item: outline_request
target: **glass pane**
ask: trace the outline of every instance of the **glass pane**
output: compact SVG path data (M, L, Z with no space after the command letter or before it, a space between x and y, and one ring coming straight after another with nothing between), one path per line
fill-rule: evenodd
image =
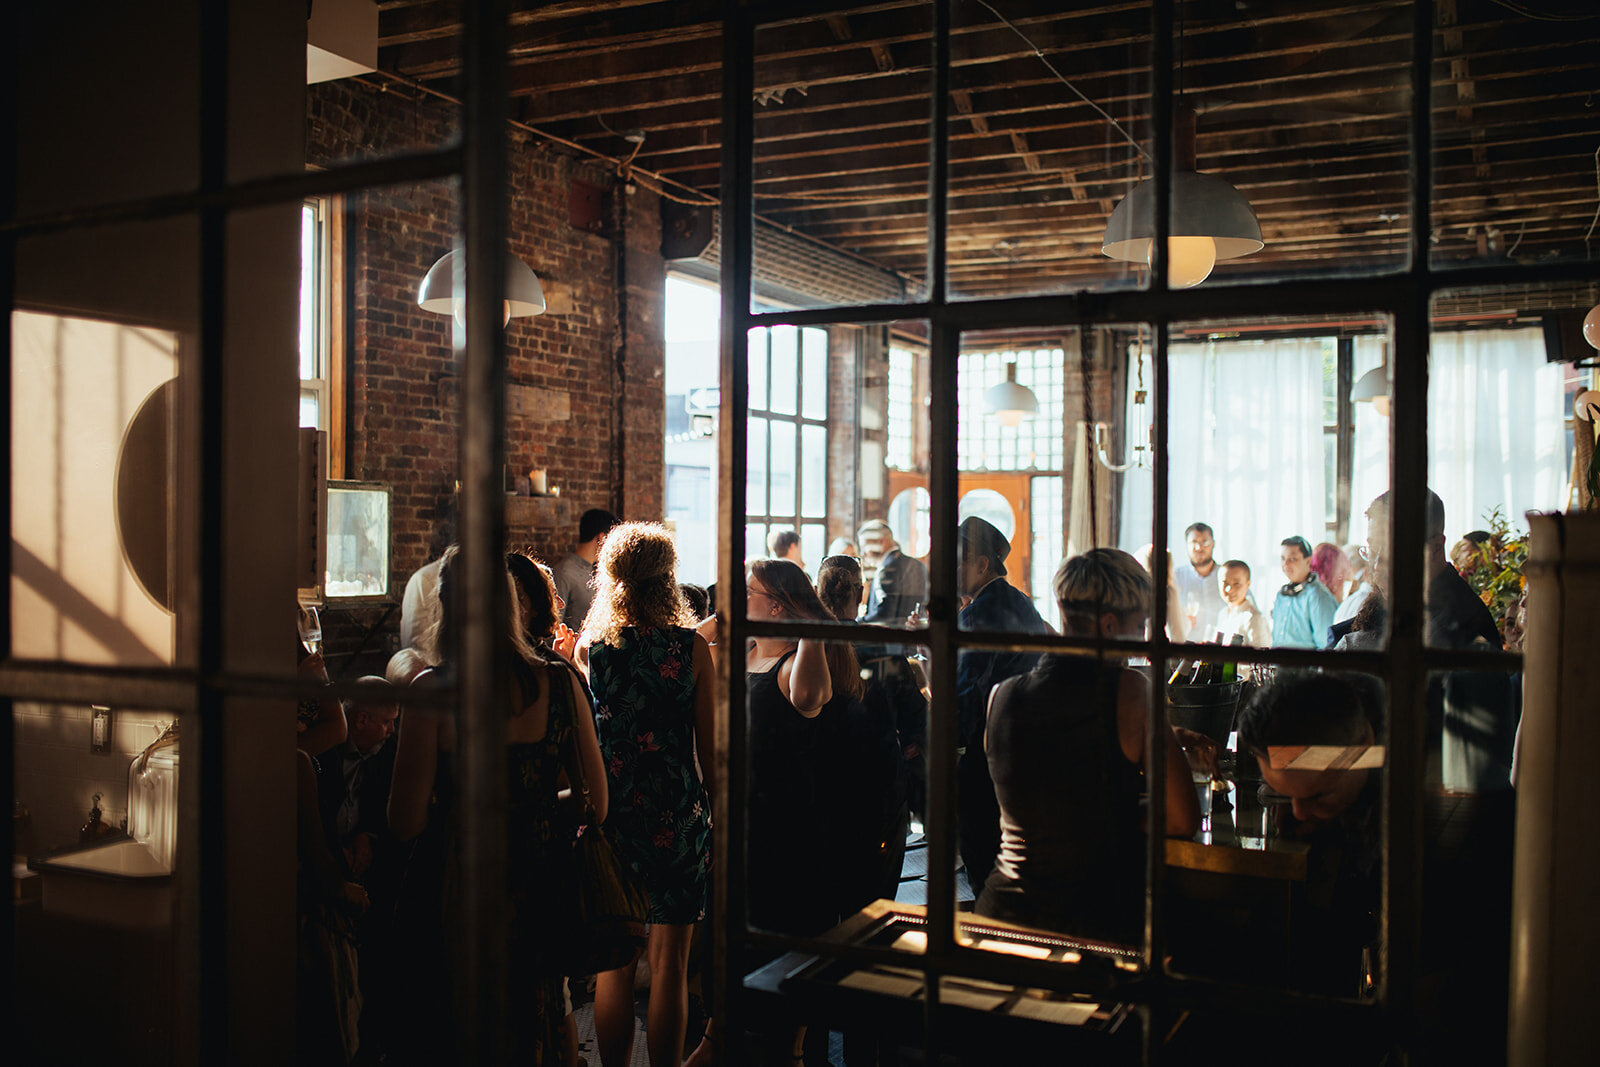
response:
M828 493L827 465L828 453L827 430L824 426L801 426L802 484L801 501L801 516L819 518L826 516Z
M1032 545L1031 581L1034 605L1046 622L1058 630L1062 627L1061 613L1053 589L1053 578L1062 560L1068 526L1064 493L1065 479L1060 476L1038 476L1030 479L1031 495L1030 509Z
M796 493L799 472L797 458L796 423L773 418L769 423L771 439L768 514L775 516L796 516Z
M748 421L748 450L746 464L746 477L747 513L753 515L767 514L768 451L767 418L750 417Z
M820 564L826 555L826 526L815 523L807 523L800 527L801 543L800 541L802 566L807 570L808 574L816 574Z
M305 428L321 429L320 414L320 395L314 390L302 389L300 393L299 416L298 426Z
M913 469L916 450L916 420L922 406L917 389L917 367L920 353L905 347L891 347L888 356L887 391L887 434L886 463L892 468L903 470Z
M129 1059L129 1035L137 1032L137 1058L149 1064L176 1063L182 1039L173 1003L181 973L196 963L189 951L198 919L174 905L180 855L188 856L179 804L192 819L194 789L180 790L180 728L174 712L126 709L105 704L41 704L13 703L8 725L14 740L14 857L35 869L17 882L13 965L30 976L14 993L18 1012L34 1019L68 1019L80 1002L83 973L114 975L137 960L137 974L111 980L117 993L100 1007L100 1023L94 1026L18 1027L10 1039L21 1062L111 1062ZM108 902L104 895L117 878L162 883L163 892L124 888L136 899ZM187 749L188 761L198 760L198 744Z
M1542 324L1535 320L1435 329L1429 340L1428 423L1428 483L1443 514L1430 517L1424 554L1429 606L1428 641L1438 646L1521 649L1527 512L1563 510L1571 471L1566 444L1570 408L1565 369L1551 358ZM1484 293L1452 292L1437 295L1436 308L1484 301Z
M188 539L177 525L181 502L177 474L190 445L180 418L182 335L151 324L137 327L108 321L19 311L11 316L12 520L11 578L13 653L20 658L147 666L172 665L180 660L177 607L189 582L193 556L178 549Z
M311 204L304 204L301 209L300 232L300 327L299 331L300 379L320 378L319 367L321 314L324 308L323 290L326 280L322 255L322 223L318 207Z
M828 332L822 329L806 328L801 330L803 394L801 415L809 419L827 419L828 373Z
M877 899L926 900L926 844L919 831L926 813L926 774L923 755L929 723L923 663L915 646L828 644L828 669L836 695L814 718L803 718L778 687L760 681L778 670L777 660L792 644L780 638L758 638L750 663L747 899L750 926L798 934L822 933ZM853 617L863 586L830 580L823 605L831 616ZM785 579L762 571L752 575L752 587L781 593ZM752 598L750 612L766 612L767 597Z
M1388 484L1387 425L1378 430L1361 421L1371 414L1371 403L1346 404L1368 436L1357 438L1346 470L1340 457L1337 421L1331 433L1324 425L1330 365L1337 382L1341 333L1348 334L1352 318L1369 324L1353 345L1365 367L1386 341L1380 316L1352 316L1320 327L1316 319L1247 323L1182 323L1173 325L1168 364L1171 416L1167 548L1173 566L1168 634L1203 643L1238 634L1247 645L1324 649L1335 639L1334 624L1352 619L1360 601L1343 606L1344 597L1359 586L1358 568L1366 504ZM1127 543L1148 542L1150 478L1135 472L1124 480L1123 533ZM1349 530L1347 544L1332 543L1339 529Z
M1251 18L1241 19L1233 8L1182 5L1175 13L1173 46L1175 99L1174 149L1178 164L1172 187L1171 286L1216 285L1268 278L1387 273L1409 265L1408 205L1411 14L1404 5L1310 14L1294 0L1268 0L1250 5Z
M1465 5L1437 10L1436 26L1444 47L1435 54L1434 85L1432 232L1429 260L1435 269L1493 266L1513 271L1520 265L1591 260L1595 253L1594 84L1585 74L1599 37L1590 3L1538 5Z
M766 525L761 523L752 523L745 526L745 556L746 562L759 559L768 558L768 533Z
M769 330L771 345L771 388L769 409L774 413L793 415L797 413L799 364L797 348L799 331L793 327L779 326Z
M359 30L353 36L348 22L340 23L340 8L329 7L327 15L315 10L307 23L307 162L322 168L459 144L462 55L462 28L460 0L445 0L435 8L380 12L376 56L363 52ZM547 54L540 63L520 63L512 77L518 92L536 93L557 112L541 107L520 116L547 129L545 118L557 115L579 62L554 62ZM533 139L512 147L513 158L527 152L523 167L531 165L540 142ZM531 35L536 28L529 26L513 31L514 35Z
M748 353L749 405L751 410L764 410L768 408L768 351L769 331L765 328L756 328L749 331Z
M931 11L925 4L899 5L796 17L756 29L755 42L755 90L753 188L757 235L754 244L753 291L793 306L883 304L918 299L927 265L928 141ZM717 196L714 140L706 152L707 193Z
M721 398L718 375L720 308L717 288L679 276L668 275L665 292L665 516L675 534L681 579L705 586L715 581L717 562L717 490L719 470L716 436Z
M1383 879L1380 805L1385 771L1388 704L1378 679L1347 673L1260 668L1249 674L1226 663L1194 666L1172 661L1165 684L1169 717L1178 732L1179 770L1192 790L1179 804L1198 810L1200 829L1167 842L1172 970L1352 999L1372 1000L1382 958L1378 918ZM1302 714L1309 705L1321 710L1317 717Z
M1027 12L1004 11L974 3L953 7L951 90L949 105L949 296L985 297L1131 287L1145 284L1145 266L1107 257L1102 251L1112 207L1149 175L1149 12L1137 6L1117 8L1054 5Z

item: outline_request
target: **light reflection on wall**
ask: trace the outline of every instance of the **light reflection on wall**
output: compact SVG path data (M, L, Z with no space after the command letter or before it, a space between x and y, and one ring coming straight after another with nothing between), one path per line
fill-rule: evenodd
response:
M15 656L103 664L142 665L171 664L174 652L174 617L144 590L128 564L117 528L116 488L119 452L127 426L148 396L177 372L178 337L174 332L19 311L12 316L13 347L12 618Z

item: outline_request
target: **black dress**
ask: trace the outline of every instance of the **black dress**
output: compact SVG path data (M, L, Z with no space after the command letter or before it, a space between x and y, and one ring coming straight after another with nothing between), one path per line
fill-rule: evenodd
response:
M997 689L987 727L987 758L1001 810L1001 844L996 864L975 906L978 914L1090 938L1133 944L1140 942L1143 918L1145 847L1140 808L1143 778L1121 749L1117 728L1117 689L1122 667L1082 655L1044 655L1029 673L1007 680Z
M779 685L778 676L783 664L795 654L791 649L766 671L747 673L748 770L747 873L747 903L749 922L760 928L799 935L818 934L833 925L833 901L824 832L824 813L819 807L818 763L822 756L818 718L807 719L795 709Z

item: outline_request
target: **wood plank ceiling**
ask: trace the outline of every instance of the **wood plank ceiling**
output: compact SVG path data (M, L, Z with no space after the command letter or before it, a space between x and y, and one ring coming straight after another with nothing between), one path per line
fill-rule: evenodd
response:
M1404 0L1191 0L1178 6L1175 79L1197 113L1197 167L1232 182L1257 211L1267 247L1254 256L1218 264L1217 274L1280 276L1400 265L1406 254L1412 5ZM949 269L952 292L972 297L1131 285L1142 271L1099 254L1111 208L1149 172L1149 3L958 0L953 4ZM1591 0L1437 0L1432 89L1434 193L1432 254L1436 265L1589 258L1600 249L1595 227L1600 139L1600 13ZM891 0L773 24L758 33L756 63L756 198L761 218L872 262L918 286L926 276L930 8L918 0ZM719 191L721 4L713 0L570 0L516 4L508 39L514 116L519 122L615 161L640 181L684 201L715 202ZM460 30L457 0L386 0L381 7L380 69L405 81L452 95L459 72Z

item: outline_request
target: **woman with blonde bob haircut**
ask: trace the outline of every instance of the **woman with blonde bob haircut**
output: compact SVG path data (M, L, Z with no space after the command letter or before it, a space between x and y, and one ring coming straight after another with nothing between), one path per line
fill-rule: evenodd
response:
M615 526L607 533L598 562L598 587L577 649L595 697L595 719L610 794L619 799L606 826L612 842L644 886L651 905L647 951L651 977L646 1033L651 1065L681 1063L688 1013L687 968L694 926L703 916L711 863L710 778L714 720L714 675L709 649L679 588L675 547L670 532L660 524L633 522ZM631 1062L636 962L597 976L595 1018L601 1062L608 1067Z
M1146 845L1140 802L1149 692L1146 677L1101 651L1045 653L1029 673L1002 681L990 694L986 735L987 759L1001 809L1001 844L995 867L982 889L975 910L981 915L1114 942L1138 944L1142 936ZM1150 598L1150 576L1132 556L1117 549L1095 549L1063 562L1053 582L1068 636L1139 639L1143 636ZM1166 731L1165 834L1191 836L1200 823L1197 797L1175 734Z

